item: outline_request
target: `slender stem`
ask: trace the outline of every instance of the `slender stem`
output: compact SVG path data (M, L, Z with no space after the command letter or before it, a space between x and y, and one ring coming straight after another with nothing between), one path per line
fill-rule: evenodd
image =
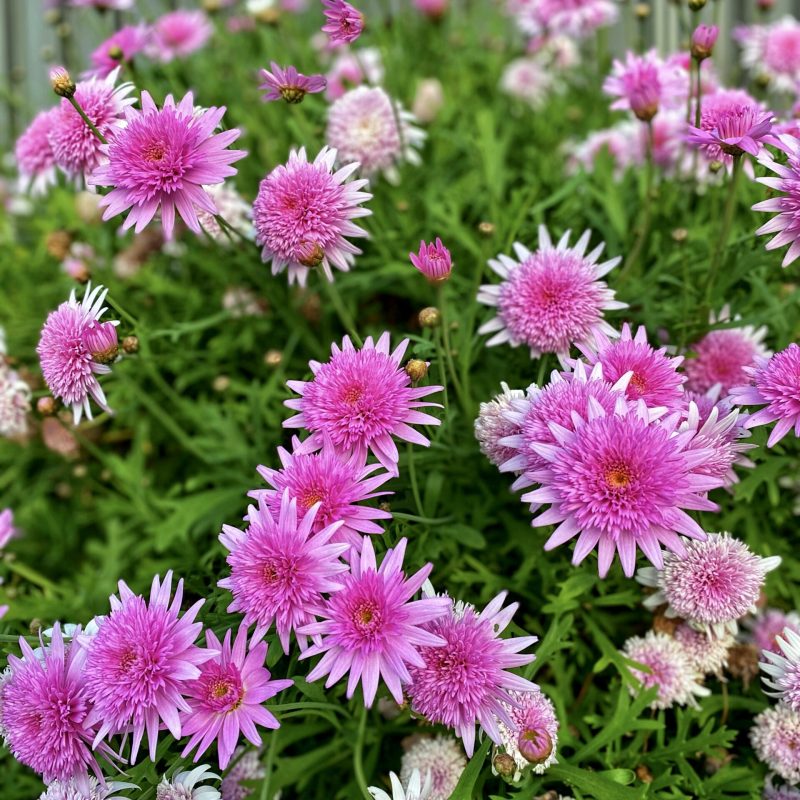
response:
M265 776L260 796L260 800L269 800L270 796L269 792L271 781L274 762L277 749L277 745L280 728L271 731L269 747L267 753L267 758L265 764Z
M695 62L692 58L689 63L689 91L687 94L686 121L687 125L691 122L691 103L693 95L692 87L693 85L693 78L695 66Z
M730 233L736 206L736 194L739 175L741 171L742 153L733 155L733 170L728 185L728 193L720 235L711 261L706 288L706 305L710 307L712 293L721 261L725 250Z
M698 60L696 62L696 92L695 115L694 126L699 129L701 120L702 87L701 78L702 61ZM695 62L694 58L691 62Z
M137 319L129 313L112 297L106 297L109 303L121 317L125 319L134 329L138 329L140 327Z
M363 762L363 749L366 730L367 712L366 706L362 706L356 742L353 755L353 765L357 783L362 794L366 800L372 800L372 797L368 790L368 785L364 771Z
M418 484L414 460L414 446L411 442L407 443L408 463L409 476L411 484L412 492L419 516L424 517L425 513L422 502Z
M441 315L441 322L442 338L445 360L451 380L467 417L469 419L471 411L467 400L463 392L462 386L457 374L452 356L449 327L449 321L447 311L447 304L444 291L444 283L438 287L438 304Z
M102 144L107 144L107 139L103 136L95 125L86 114L74 96L68 98L70 102L82 118L86 124Z
M361 338L356 331L356 326L354 321L339 293L335 283L326 281L325 285L330 299L342 325L357 345L361 347L363 343Z
M225 232L231 232L244 241L251 242L251 240L243 233L226 221L221 215L217 214L215 217L216 221Z
M655 169L653 154L654 148L654 138L652 121L647 121L646 155L646 173L644 206L636 240L624 264L620 277L626 276L638 261L649 234L652 223L653 201L653 188Z
M24 636L9 634L2 634L0 637L0 643L10 643L17 644L20 638L25 639L27 642L38 645L40 640L34 636Z

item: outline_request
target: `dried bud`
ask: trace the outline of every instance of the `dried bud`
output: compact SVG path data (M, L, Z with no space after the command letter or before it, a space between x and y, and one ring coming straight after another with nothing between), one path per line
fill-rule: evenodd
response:
M72 240L71 236L67 231L61 230L57 230L49 233L45 239L45 247L48 253L54 258L61 261L67 257Z
M753 644L737 644L732 645L728 652L728 672L735 678L742 680L745 691L750 683L759 673L759 651Z
M264 356L264 361L265 365L271 368L277 368L281 364L283 356L281 351L276 349L269 349Z
M212 385L214 391L219 392L224 392L230 387L231 381L229 376L225 375L219 375L214 378Z
M388 513L392 512L391 511L391 504L388 502L383 502L379 504L380 511L381 510Z
M419 381L427 375L428 366L425 361L418 359L410 359L404 369L413 382Z
M320 265L324 258L324 251L319 243L304 242L299 246L300 253L298 257L299 264L310 268L314 268Z
M654 616L652 626L654 631L672 636L682 621L679 617L667 617L662 613L658 613Z
M42 622L39 618L34 618L30 621L29 628L30 634L34 636L38 636L42 629Z
M61 66L52 67L49 73L49 77L53 90L58 96L66 98L72 98L76 90L76 86L65 67Z
M57 407L57 402L52 396L48 395L49 396L40 397L37 401L36 407L39 414L46 417L55 414Z
M493 767L496 773L505 779L510 780L516 772L516 765L514 759L510 755L503 753L499 753L494 758L493 763Z
M675 228L671 233L673 240L678 243L684 243L688 237L688 230L685 228Z
M487 237L492 236L495 232L495 225L488 221L483 221L478 225L478 229L481 234Z
M711 25L699 24L692 35L691 44L691 54L694 59L701 61L711 56L719 33L719 28L715 25Z
M139 338L134 335L126 336L122 341L121 346L124 353L129 355L137 353L140 345Z
M528 761L533 764L542 764L549 758L553 750L553 744L552 739L547 731L540 729L530 728L522 731L519 735L517 745L521 755Z
M204 10L209 13L215 13L220 11L223 7L222 0L203 0L202 5Z
M635 772L638 779L642 782L647 784L652 783L653 777L652 773L646 765L642 764L636 767Z
M428 307L423 309L419 312L418 319L420 326L424 328L433 328L439 326L441 319L441 315L438 309L434 307Z
M300 307L300 311L304 318L313 323L317 323L321 319L322 311L322 302L319 294L315 292L304 292L302 295L302 301Z
M637 3L634 7L634 13L637 18L643 20L649 17L651 12L650 6L646 3Z

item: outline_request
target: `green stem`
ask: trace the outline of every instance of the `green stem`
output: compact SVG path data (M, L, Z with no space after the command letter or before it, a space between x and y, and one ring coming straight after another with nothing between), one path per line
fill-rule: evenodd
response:
M647 240L652 223L653 201L653 188L655 168L653 155L654 145L654 140L652 120L647 123L646 172L644 206L637 237L633 247L629 253L621 272L620 279L627 276L629 272L638 261Z
M135 329L139 328L138 320L124 309L116 300L109 296L107 296L107 301L115 310L124 319Z
M20 637L32 644L39 645L39 640L37 637L28 635L24 636L9 634L2 634L0 637L0 643L9 643L18 644Z
M356 742L353 755L353 765L354 771L359 788L365 800L372 800L372 797L368 790L368 785L364 771L363 762L363 749L366 730L367 710L366 706L362 706Z
M411 484L412 492L419 516L424 517L425 513L422 502L417 479L414 458L414 446L410 441L407 445L409 475Z
M471 410L455 368L451 349L449 325L449 320L447 312L447 303L444 290L444 283L438 287L438 305L441 316L441 321L442 339L445 359L450 377L452 383L467 418L471 418Z
M701 122L701 114L702 92L701 75L702 61L696 60L696 94L695 115L694 126L699 129ZM692 63L694 63L695 59L692 59Z
M723 221L716 247L712 257L706 287L706 306L710 308L712 293L721 261L725 250L730 233L736 206L736 194L739 176L741 171L742 153L733 155L733 170L728 186L728 194L725 207Z
M277 745L280 728L271 732L270 741L265 764L265 777L260 796L260 800L268 800L273 768L277 749Z
M86 114L74 96L68 97L69 101L82 118L86 124L102 144L108 144L107 139L103 136L95 125Z
M354 321L342 299L334 282L325 281L326 290L342 325L351 337L357 346L361 347L363 343L361 338L356 331L356 326Z

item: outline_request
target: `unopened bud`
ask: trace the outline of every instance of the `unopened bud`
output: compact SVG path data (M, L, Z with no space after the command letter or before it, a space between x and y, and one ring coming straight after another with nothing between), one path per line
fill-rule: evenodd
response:
M552 739L548 732L541 729L531 728L524 730L519 734L517 744L521 755L528 761L533 764L542 764L549 758L553 750L553 744Z
M488 237L493 235L495 232L495 225L488 221L483 221L478 225L478 229L481 234Z
M49 73L49 77L53 90L59 97L70 98L74 96L76 90L76 86L65 67L61 66L52 67Z
M269 349L264 356L264 361L265 365L271 368L277 368L281 363L283 358L282 351L275 349Z
M770 85L771 79L770 75L766 73L760 73L756 78L756 83L758 87L762 89L766 89Z
M642 764L636 767L635 772L638 779L642 782L647 784L652 783L653 777L652 773L646 765Z
M107 54L109 58L115 61L122 61L124 57L124 53L122 49L119 45L114 44L109 47Z
M719 30L716 25L711 25L699 24L692 35L691 44L691 54L694 59L701 61L711 56L718 36Z
M116 359L119 349L116 327L112 322L101 323L96 320L92 320L85 329L83 335L83 343L95 362L99 364L107 364L112 362Z
M495 756L493 762L493 766L496 773L505 779L511 779L516 771L516 764L512 756L505 753L500 753Z
M634 13L638 19L643 20L649 17L651 12L650 6L646 3L637 3L634 7Z
M671 233L672 239L676 242L681 243L685 241L688 237L688 230L685 228L679 227L681 228L675 228Z
M715 160L709 164L709 170L713 173L718 173L724 166L723 162Z
M299 263L306 267L313 268L318 267L322 262L324 258L324 249L317 243L305 242L300 245L298 259Z
M219 375L215 377L212 385L215 392L221 392L219 393L226 391L230 386L231 381L229 376L225 375Z
M441 319L441 315L438 309L434 307L428 307L423 309L419 312L418 319L420 326L424 328L433 328L439 326Z
M222 0L203 0L202 5L204 10L209 13L216 13L222 9Z
M57 403L54 397L47 395L49 396L40 397L37 401L36 407L39 414L46 417L55 414L57 407Z
M140 343L138 337L134 335L125 337L122 341L122 348L125 353L130 355L138 352Z
M428 366L426 362L420 359L410 359L404 369L412 381L416 382L424 378L428 370Z
M689 0L688 2L689 8L693 11L700 11L705 7L707 0Z

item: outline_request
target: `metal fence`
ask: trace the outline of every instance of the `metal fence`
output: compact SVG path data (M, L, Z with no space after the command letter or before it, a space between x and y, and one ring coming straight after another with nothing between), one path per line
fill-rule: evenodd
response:
M114 12L103 15L78 9L67 14L67 22L57 25L51 24L49 7L60 5L58 0L0 0L0 144L0 148L6 149L37 110L51 103L52 98L46 78L46 66L53 63L84 64L93 48L121 24L122 17ZM722 30L715 57L722 74L736 56L729 34L735 23L753 21L757 18L756 0L709 0L710 13L717 17ZM651 15L644 27L645 41L664 52L677 48L680 42L679 7L670 0L650 0ZM622 21L610 34L611 47L616 51L623 49L628 35L636 31L633 9L636 0L621 0ZM197 7L200 0L137 0L136 6L142 16L150 18L176 6ZM363 7L371 13L399 10L412 0L364 0ZM788 12L800 17L800 0L779 0L768 17L775 19ZM469 0L452 0L454 15Z

